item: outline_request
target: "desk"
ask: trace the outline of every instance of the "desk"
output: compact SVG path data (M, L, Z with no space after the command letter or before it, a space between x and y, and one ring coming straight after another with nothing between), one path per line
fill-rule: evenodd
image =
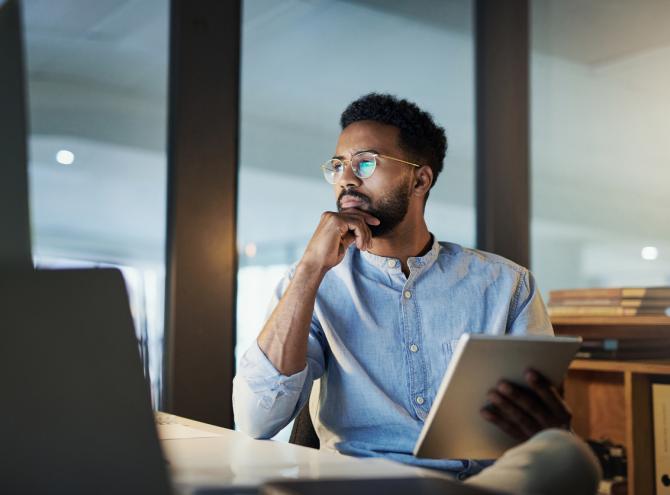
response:
M285 479L366 478L377 477L384 478L420 476L439 477L452 480L450 476L435 471L406 465L383 459L373 458L362 459L271 440L255 440L242 433L174 416L168 416L174 420L157 426L164 453L169 463L173 481L180 492L189 493L196 487L210 486L225 487L245 487L258 486L269 480Z

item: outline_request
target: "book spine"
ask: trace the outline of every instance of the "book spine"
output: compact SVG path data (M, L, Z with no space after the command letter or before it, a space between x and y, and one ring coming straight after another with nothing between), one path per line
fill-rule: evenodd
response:
M612 307L602 306L549 306L548 311L550 316L621 316L634 315L636 310L632 308Z
M653 383L652 388L653 420L654 436L654 452L655 474L656 495L670 495L670 384L665 384Z
M621 306L628 307L633 307L642 309L653 308L666 308L670 307L670 299L664 298L658 299L621 299Z
M661 307L653 308L634 308L611 306L548 306L548 311L550 316L640 316L644 315L651 316L670 316L670 308Z
M653 299L670 298L670 287L653 287L649 288L621 288L621 297L626 298Z
M619 298L596 298L592 299L574 298L551 298L549 301L549 306L610 306L617 307L623 305L623 300Z
M566 299L570 298L577 299L592 298L611 299L622 298L622 290L614 288L604 288L602 289L571 289L555 290L550 292L550 298L554 299Z

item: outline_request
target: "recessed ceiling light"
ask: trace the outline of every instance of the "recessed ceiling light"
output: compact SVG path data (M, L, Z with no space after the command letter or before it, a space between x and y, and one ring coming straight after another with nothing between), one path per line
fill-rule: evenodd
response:
M645 260L656 260L658 257L658 250L656 247L650 246L645 246L641 251L641 257Z
M57 162L63 165L71 165L75 159L75 155L71 151L63 149L57 152L56 157Z
M252 258L256 255L257 251L257 246L253 243L249 243L245 246L244 251L247 257Z

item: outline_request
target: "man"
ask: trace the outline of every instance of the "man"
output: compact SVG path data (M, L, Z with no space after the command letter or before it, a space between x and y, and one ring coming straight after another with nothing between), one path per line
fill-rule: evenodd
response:
M444 130L414 104L391 96L371 93L351 103L341 116L341 130L334 157L322 166L325 179L334 186L338 212L325 212L302 257L278 287L273 310L255 344L246 352L234 384L234 407L237 426L256 438L270 438L291 421L307 401L314 380L320 378L319 410L313 422L323 448L355 456L379 456L420 466L445 470L470 482L518 493L533 491L539 493L587 493L594 491L599 471L587 447L567 431L571 414L555 387L529 369L527 389L502 381L488 395L489 404L480 414L516 438L528 440L478 475L490 462L470 460L428 460L411 456L414 446L451 357L454 343L465 332L496 334L553 334L552 328L532 275L525 269L499 256L438 241L430 234L424 219L425 202L443 166L447 144Z

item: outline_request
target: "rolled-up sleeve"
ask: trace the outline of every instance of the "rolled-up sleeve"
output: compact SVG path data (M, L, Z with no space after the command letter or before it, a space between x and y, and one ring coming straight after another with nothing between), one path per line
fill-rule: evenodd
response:
M308 399L313 381L321 377L324 371L324 351L325 341L317 320L313 317L308 338L306 366L303 370L290 376L281 374L259 347L256 339L242 357L239 368L233 382L233 406L236 425L242 431L255 438L271 438L284 428L299 412ZM292 274L291 272L278 286L269 311L269 316L286 289Z
M536 334L543 335L552 335L554 334L552 325L540 292L537 287L534 277L528 270L524 270L520 277L510 309L510 323L508 327L508 333L514 335Z

